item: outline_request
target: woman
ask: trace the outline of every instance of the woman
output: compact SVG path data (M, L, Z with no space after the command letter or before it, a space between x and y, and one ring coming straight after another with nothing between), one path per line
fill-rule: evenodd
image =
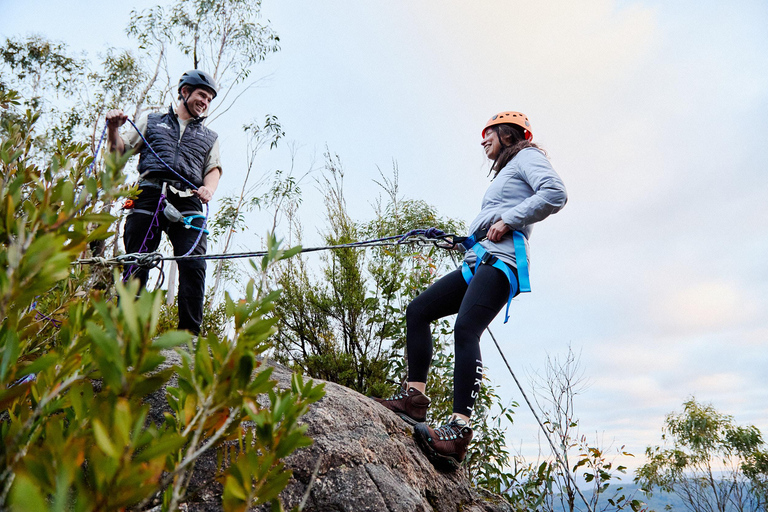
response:
M471 235L463 244L466 251L463 267L441 278L411 302L406 310L408 381L401 393L388 399L375 399L380 403L414 425L416 439L433 462L458 467L465 457L473 433L469 423L475 400L480 390L483 369L480 348L480 336L500 310L521 290L529 292L527 270L527 243L533 224L560 210L567 200L564 184L552 167L544 152L533 142L531 126L526 116L518 112L503 112L492 117L483 128L481 145L492 164L493 179L483 198L480 212L469 227ZM425 394L427 377L433 351L430 322L452 314L458 314L454 330L455 342L454 398L453 414L447 424L435 429L424 423L430 400Z

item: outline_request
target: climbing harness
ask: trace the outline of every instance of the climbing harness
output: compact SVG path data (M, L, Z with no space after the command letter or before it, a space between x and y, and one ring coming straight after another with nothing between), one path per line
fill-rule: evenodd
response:
M163 206L163 215L171 222L183 222L184 217L178 209L172 204L168 202L167 197L163 192L163 198L162 202Z
M510 291L505 312L505 324L509 319L509 309L513 298L520 292L531 292L524 235L519 231L512 231L517 267L517 277L508 265L486 250L479 242L487 236L487 229L481 229L467 237L456 237L452 240L462 246L465 250L474 252L476 256L474 269L464 261L462 265L462 275L468 285L469 285L479 264L488 264L502 271L509 281Z

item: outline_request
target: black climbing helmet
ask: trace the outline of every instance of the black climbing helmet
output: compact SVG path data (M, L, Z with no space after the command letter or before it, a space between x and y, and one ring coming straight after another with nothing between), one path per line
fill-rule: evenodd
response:
M178 91L180 96L182 87L186 85L194 87L205 87L210 90L215 98L218 92L218 85L212 76L205 72L200 70L194 69L183 74L179 82Z

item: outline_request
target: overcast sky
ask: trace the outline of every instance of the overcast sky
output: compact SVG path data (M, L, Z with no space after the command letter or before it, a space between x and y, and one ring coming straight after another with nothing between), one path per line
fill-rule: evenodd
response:
M768 9L765 0L707 1L476 1L435 0L371 2L347 0L264 0L263 12L281 38L281 51L257 66L255 75L269 77L213 127L221 136L225 173L219 195L236 190L246 156L239 126L268 113L278 116L290 140L298 144L297 170L320 164L326 146L344 162L350 209L359 220L369 219L377 192L372 180L398 166L404 195L434 204L444 216L471 221L489 180L479 134L488 117L501 110L521 110L530 117L537 142L544 146L570 192L567 207L535 228L531 243L533 293L516 298L507 326L498 317L492 327L514 369L525 383L529 374L543 369L547 356L564 356L569 345L580 354L589 386L576 403L583 433L615 441L640 458L646 445L659 443L663 418L692 396L768 433ZM141 0L66 3L49 0L0 0L0 36L40 33L93 56L110 46L130 46L123 31L131 8L143 9L158 3ZM482 347L490 376L506 398L524 403L487 337ZM528 455L536 453L536 428L530 412L520 407L508 441ZM322 202L308 185L304 221L309 240L319 227L311 209ZM288 168L289 152L286 145L261 160L262 169ZM178 75L190 66L178 63Z

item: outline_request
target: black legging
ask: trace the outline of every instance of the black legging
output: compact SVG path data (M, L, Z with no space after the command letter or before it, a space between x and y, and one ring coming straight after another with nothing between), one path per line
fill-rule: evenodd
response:
M479 337L498 313L506 305L509 295L509 282L502 271L489 265L481 264L468 287L460 270L453 271L440 279L418 296L408 305L406 313L409 382L426 382L433 353L433 345L430 322L446 316L458 313L454 330L455 345L454 392L453 412L470 416L482 382L482 363Z

